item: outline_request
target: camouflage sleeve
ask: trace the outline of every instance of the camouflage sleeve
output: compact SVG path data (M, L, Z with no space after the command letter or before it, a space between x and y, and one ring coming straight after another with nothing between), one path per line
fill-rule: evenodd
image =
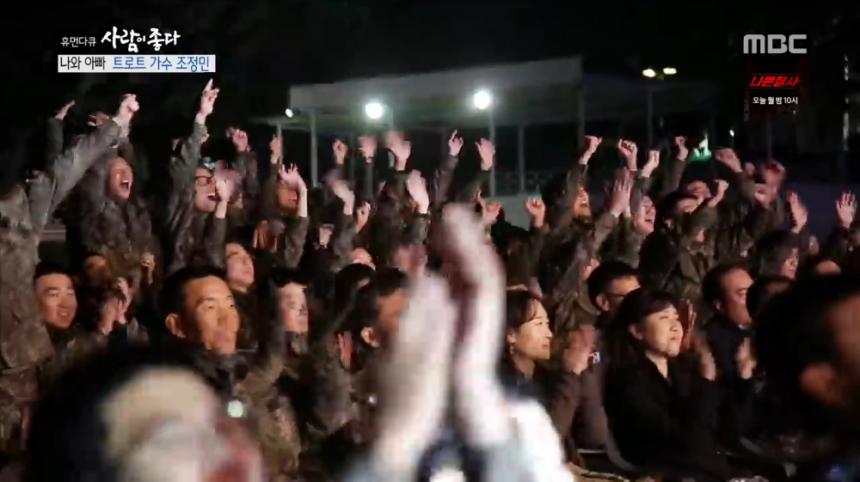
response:
M755 195L755 181L744 172L740 172L735 174L731 179L735 188L739 195L740 199L750 204L756 204Z
M433 202L439 206L447 202L450 196L450 191L453 180L453 175L459 160L456 156L448 155L440 165L436 173Z
M677 190L680 186L684 171L686 167L686 161L681 160L674 156L673 159L668 163L663 180L659 196L661 199L673 192Z
M635 182L634 189L632 190L630 206L631 212L635 214L639 209L643 200L647 195L652 185L652 181L650 177L646 177L638 176Z
M302 218L291 218L287 220L283 246L284 246L283 255L286 268L296 269L302 258L307 237L310 222L308 217Z
M581 269L590 258L597 255L600 248L612 232L617 224L618 218L608 212L604 212L597 220L592 230L580 239L575 248L575 254L572 261L554 290L553 299L559 299L557 296L565 293L574 292L578 289L581 279Z
M531 228L528 242L527 253L528 258L527 260L529 268L529 274L533 276L536 272L549 229L549 228L545 223L541 228Z
M360 199L372 203L375 199L374 176L374 164L371 162L362 162L363 167L363 171L361 187Z
M194 173L201 157L201 147L204 139L207 135L207 129L205 125L195 122L193 126L192 132L186 139L182 140L178 148L171 157L169 169L171 179L174 185L174 191L193 185L194 179Z
M687 247L692 244L700 231L709 229L715 225L718 220L718 213L716 208L710 207L704 201L686 221L682 227L681 234L681 238L680 246Z
M332 264L330 268L332 272L337 272L350 263L354 246L354 241L357 234L355 221L352 216L341 215L338 219L335 231L332 236L331 247L334 257Z
M431 219L429 214L416 214L411 220L407 229L406 237L409 242L413 244L424 243L428 236Z
M242 176L242 184L243 192L252 200L256 199L260 192L260 187L258 165L256 154L252 151L247 151L238 154L237 161L238 170Z
M62 153L63 147L63 129L64 125L62 121L54 117L48 118L47 127L46 149L45 162L45 167L50 168L53 164L54 160Z
M182 220L192 207L194 183L194 175L201 156L201 145L207 134L206 126L195 122L190 136L180 142L179 146L172 152L168 169L171 183L171 191L168 199L165 223L166 230L175 238L179 237L179 231Z
M209 221L204 238L204 247L206 262L209 265L223 269L226 267L225 252L225 246L228 220L226 218L220 219L213 216Z
M584 187L587 170L587 165L577 164L567 171L565 182L565 188L560 192L555 194L553 199L550 199L547 208L547 220L552 231L556 232L565 228L571 217L571 209L581 186Z
M98 158L106 154L110 148L116 144L120 138L121 132L120 126L111 121L106 123L88 135L80 137L76 143L68 148L56 158L47 175L39 179L40 184L31 189L29 193L30 206L34 229L41 231L54 211L70 192L81 180L86 172Z

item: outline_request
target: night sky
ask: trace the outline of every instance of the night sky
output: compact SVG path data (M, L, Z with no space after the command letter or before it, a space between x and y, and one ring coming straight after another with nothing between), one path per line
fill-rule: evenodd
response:
M248 2L215 0L184 2L153 0L120 3L101 0L76 2L50 7L24 1L31 14L7 12L0 24L3 45L0 54L3 84L0 124L17 128L39 122L69 98L79 99L81 106L72 115L72 123L100 105L96 99L112 91L104 86L120 84L139 94L143 110L138 122L145 125L159 125L191 117L194 109L193 98L205 82L206 76L189 74L85 75L56 73L57 53L87 53L60 47L62 36L101 36L113 25L147 32L149 27L174 28L183 36L171 53L214 53L219 57L215 83L223 89L213 123L222 124L261 115L283 112L289 84L332 81L350 78L583 54L587 71L637 76L646 65L677 65L681 78L710 80L722 85L733 85L737 78L738 42L743 32L768 31L826 31L833 17L846 12L819 7L796 7L785 2L601 1L405 1L337 0ZM96 53L112 53L108 45L90 50Z

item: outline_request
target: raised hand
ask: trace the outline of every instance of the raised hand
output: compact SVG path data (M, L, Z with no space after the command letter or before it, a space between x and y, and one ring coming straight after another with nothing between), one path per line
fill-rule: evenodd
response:
M676 136L673 140L675 146L677 150L676 158L681 161L686 161L689 154L689 150L686 145L687 138L683 136Z
M602 142L603 138L598 136L590 135L584 135L585 143L585 152L591 154L595 153L598 148Z
M348 152L348 146L344 142L337 138L332 145L332 149L335 162L336 165L340 166L344 165L345 160Z
M839 199L836 202L836 209L839 225L845 229L849 229L851 226L855 218L857 207L856 196L850 192L843 192Z
M716 179L716 192L714 196L707 202L710 207L716 207L724 198L729 186L728 182L722 179Z
M752 378L755 369L757 365L757 360L753 353L751 339L747 337L740 345L735 357L739 377L744 380L748 380Z
M241 153L249 151L249 144L247 132L243 130L238 128L230 127L227 131L227 136L233 144L237 152Z
M450 157L457 157L461 151L464 144L464 139L458 135L458 131L454 130L451 135L448 141L449 153Z
M609 212L617 218L626 212L630 205L630 201L632 192L633 184L631 177L627 171L622 171L622 174L614 181L609 199Z
M219 203L229 203L230 200L235 191L235 183L230 179L221 177L216 174L215 179L215 188Z
M142 255L140 259L140 264L144 277L144 279L147 285L152 285L154 278L154 273L156 264L155 257L152 253L147 252Z
M641 177L650 178L654 171L659 167L660 163L660 150L648 150L648 159L646 163L640 172Z
M89 115L87 125L91 127L98 127L109 121L111 117L103 112L96 112Z
M536 228L540 228L544 225L546 213L546 206L541 198L530 198L526 200L525 205L526 210L531 220L531 225Z
M394 142L392 142L389 148L395 156L395 171L404 171L411 154L411 142L400 137Z
M690 300L685 299L680 301L679 310L679 322L680 320L684 332L681 345L681 352L689 351L692 347L693 341L693 337L696 331L696 325L698 317L697 313L693 304Z
M56 120L63 121L67 114L70 109L75 105L76 101L72 100L61 107L57 112L54 117Z
M355 210L356 226L356 231L359 232L366 226L369 221L371 210L371 206L369 202L365 201Z
M487 172L493 168L495 155L495 145L489 140L485 138L481 138L478 142L475 143L480 159L480 169Z
M420 171L413 170L407 179L406 184L406 188L409 195L416 203L419 214L427 214L430 202L425 180L421 175Z
M279 173L279 180L288 188L300 192L307 192L307 187L296 165L292 163L288 168L282 165L280 166Z
M270 164L275 165L281 162L283 158L282 147L282 137L276 133L274 133L272 139L269 144L270 154Z
M632 172L637 171L637 163L638 147L634 142L626 140L620 139L617 146L619 151L624 158L627 169Z
M135 94L125 94L117 111L114 117L114 121L125 130L129 127L131 121L135 113L139 111L140 107Z
M729 148L723 148L715 150L714 155L715 159L724 165L733 172L738 173L743 172L743 166L735 151Z
M800 200L798 195L794 192L789 192L787 198L791 215L793 220L792 232L798 233L806 226L808 219L808 211L805 205Z
M367 163L372 163L376 153L377 147L377 141L376 137L371 135L361 136L358 139L359 147L359 151Z
M214 104L220 91L218 88L213 88L213 81L211 78L205 86L200 99L197 121L204 120L214 111Z
M591 135L585 135L584 138L585 148L578 161L580 165L587 165L590 159L596 151L601 143L603 139L599 137Z
M380 400L378 415L378 436L371 451L374 466L381 467L396 480L413 480L420 457L431 444L439 426L443 424L450 391L450 379L457 312L457 308L444 281L435 277L419 276L411 289L407 307L402 316L388 356L382 366Z
M709 381L715 381L717 374L716 364L712 353L705 337L699 333L695 333L692 338L692 347L698 358L701 377Z

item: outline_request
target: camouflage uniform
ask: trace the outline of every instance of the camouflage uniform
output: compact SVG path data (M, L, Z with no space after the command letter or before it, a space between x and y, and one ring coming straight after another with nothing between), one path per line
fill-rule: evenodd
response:
M21 418L20 405L34 400L37 394L36 365L51 356L53 350L49 336L40 316L33 288L33 277L38 258L38 246L41 234L52 213L95 161L107 153L120 138L120 127L113 122L109 122L85 136L55 159L47 175L43 174L31 181L27 192L20 184L0 199L0 314L0 419L0 443L5 451L13 446Z
M222 356L207 352L199 348L192 348L196 366L203 376L212 383L223 395L242 402L246 409L246 419L258 436L261 446L264 461L271 480L287 480L298 468L301 441L294 409L289 399L278 391L277 382L284 370L286 337L283 326L272 320L266 328L267 332L260 340L265 340L256 354L249 357L239 354L232 356Z
M204 265L224 267L224 247L227 230L227 219L217 219L213 214L197 211L194 206L195 186L194 174L201 156L201 145L207 133L206 126L195 122L192 133L187 139L183 140L171 159L169 168L172 185L171 195L168 201L165 231L168 244L164 248L168 275L183 267L191 265Z
M672 229L662 226L648 237L642 247L640 267L643 284L651 289L664 290L681 299L690 299L701 309L701 284L706 274L715 264L712 242L696 242L695 238L698 232L711 228L717 221L717 209L709 207L704 202L693 214L676 220Z
M95 252L104 256L116 273L126 276L139 271L141 255L146 253L157 254L157 243L152 231L152 224L148 205L134 193L125 201L115 199L108 191L110 162L99 162L87 172L77 189L77 201L81 216L80 243L87 252Z

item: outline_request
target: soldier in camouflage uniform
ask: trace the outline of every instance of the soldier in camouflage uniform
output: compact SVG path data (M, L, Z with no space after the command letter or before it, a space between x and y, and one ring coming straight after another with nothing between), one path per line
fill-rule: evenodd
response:
M33 289L33 277L38 258L38 247L41 233L54 210L80 180L92 164L107 154L127 132L130 120L139 107L133 94L124 98L116 116L76 142L57 157L47 172L36 176L27 187L18 184L0 194L0 267L0 342L0 444L6 453L17 445L22 416L21 407L35 399L37 392L37 365L52 355L53 351L50 338L40 316Z
M297 470L301 444L294 411L289 399L278 393L277 382L284 369L286 338L283 325L275 318L271 318L258 351L248 356L237 354L236 344L239 327L239 316L232 294L223 278L223 273L215 268L202 268L186 267L171 275L164 284L162 298L165 328L173 337L171 341L190 351L196 367L223 395L240 403L252 428L258 432L266 465L272 478L276 480L289 476Z
M170 161L169 170L172 188L167 207L165 231L165 273L170 274L185 266L224 266L224 247L228 225L226 205L219 209L219 197L215 187L219 178L210 169L201 166L201 146L207 139L206 119L212 112L220 89L213 88L211 80L205 88L201 97L199 110L195 117L192 132L189 137L176 143Z

